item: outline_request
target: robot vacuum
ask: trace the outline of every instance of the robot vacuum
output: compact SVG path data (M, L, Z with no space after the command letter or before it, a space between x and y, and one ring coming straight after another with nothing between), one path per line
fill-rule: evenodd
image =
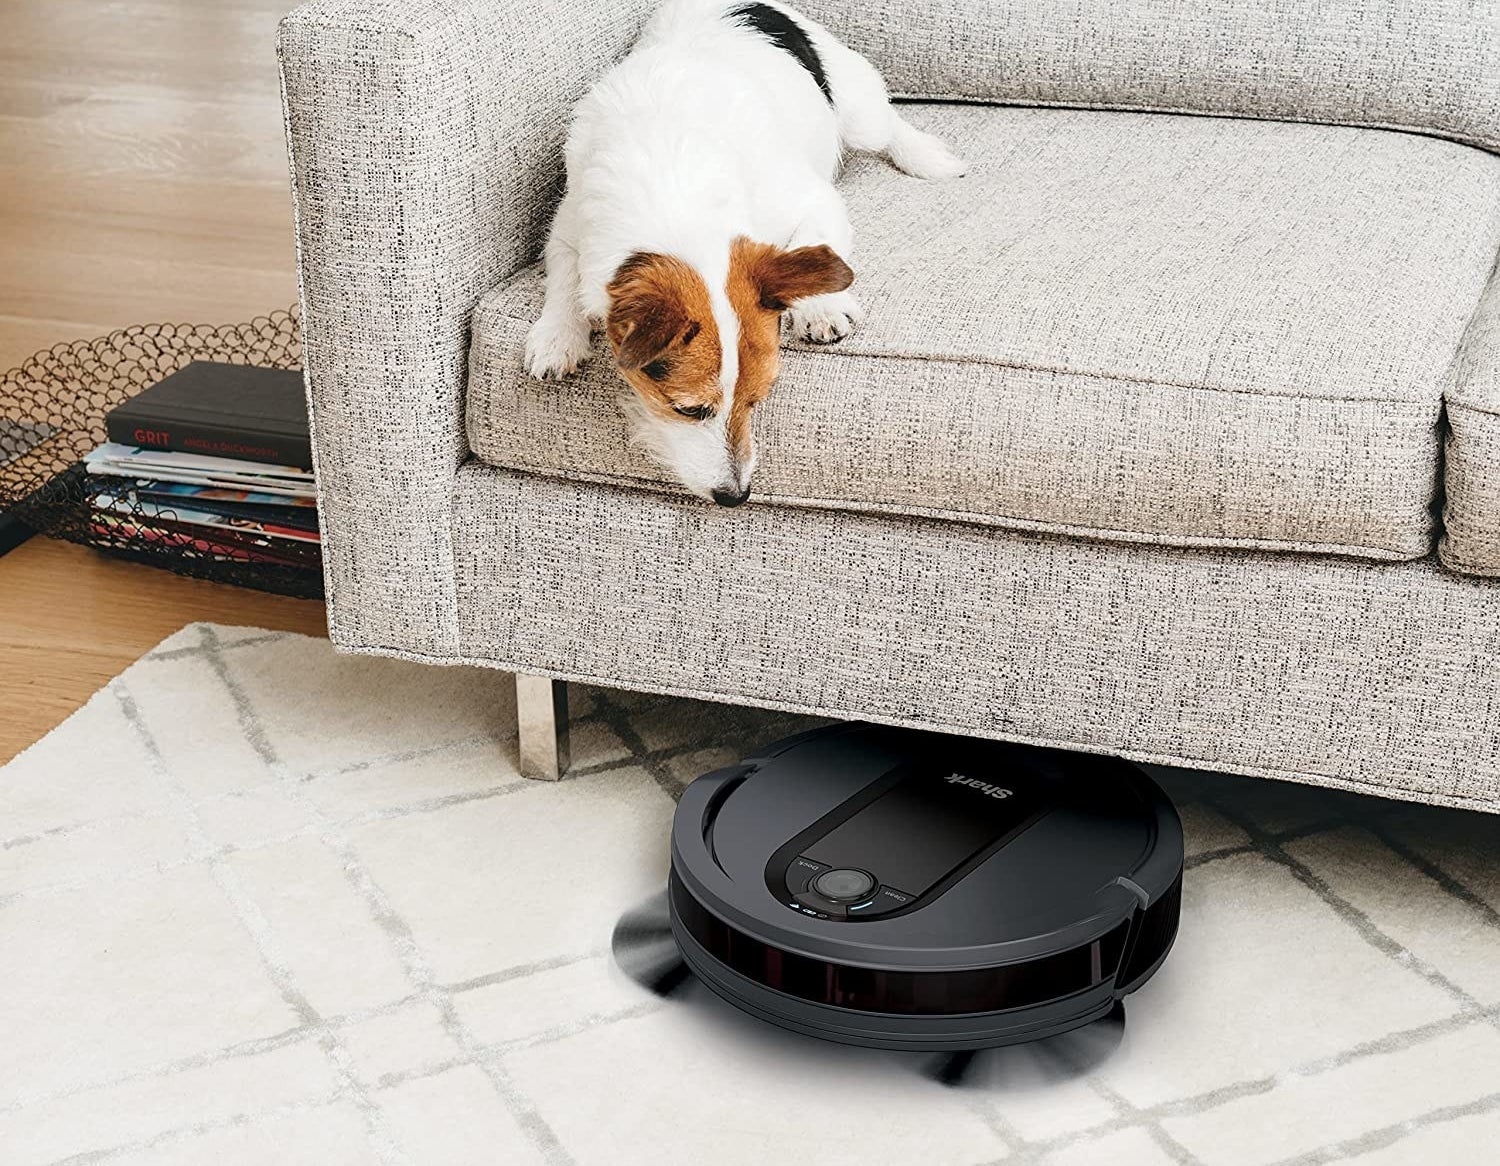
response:
M785 739L741 764L709 773L692 782L680 800L673 824L668 902L671 935L688 971L733 1006L779 1026L833 1041L884 1049L955 1053L1042 1039L1122 1014L1120 1001L1154 974L1171 948L1178 926L1184 853L1180 818L1162 790L1141 770L1120 759L847 723Z

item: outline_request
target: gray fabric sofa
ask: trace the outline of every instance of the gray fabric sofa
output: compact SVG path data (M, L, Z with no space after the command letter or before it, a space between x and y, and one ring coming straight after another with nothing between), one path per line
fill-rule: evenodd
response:
M1462 0L1131 6L1098 0L990 6L961 0L806 0L801 6L877 62L915 122L954 143L973 163L964 180L924 185L866 157L846 172L865 324L835 349L789 348L778 387L756 418L761 457L753 503L728 512L685 495L628 445L607 360L559 386L526 379L520 349L542 294L537 254L560 181L566 113L592 79L628 49L650 5L646 0L558 0L543 12L514 0L315 0L283 21L280 43L298 230L308 377L325 536L331 636L340 648L1047 744L1500 811L1500 49L1500 15Z

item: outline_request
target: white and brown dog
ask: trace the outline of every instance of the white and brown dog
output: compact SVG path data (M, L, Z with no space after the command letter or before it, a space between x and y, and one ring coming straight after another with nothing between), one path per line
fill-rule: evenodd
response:
M547 242L545 304L527 339L526 366L538 378L567 376L588 357L592 327L602 324L621 375L632 391L622 397L636 439L690 490L729 507L747 498L755 460L749 417L777 377L781 315L789 310L793 335L822 344L846 337L861 316L847 262L853 233L835 181L844 149L885 152L900 170L923 179L957 176L965 167L942 142L905 122L891 105L884 82L872 65L818 24L779 4L731 0L666 0L629 56L603 77L578 105L566 145L567 185Z

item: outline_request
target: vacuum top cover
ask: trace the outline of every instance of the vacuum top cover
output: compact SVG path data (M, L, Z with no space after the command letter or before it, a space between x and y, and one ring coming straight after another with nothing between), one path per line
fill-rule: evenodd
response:
M1116 759L854 724L792 737L744 764L700 778L684 794L673 828L673 871L694 899L729 926L781 950L845 964L916 970L979 968L1044 957L1097 940L1170 891L1182 871L1182 837L1177 815L1159 788L1136 767Z

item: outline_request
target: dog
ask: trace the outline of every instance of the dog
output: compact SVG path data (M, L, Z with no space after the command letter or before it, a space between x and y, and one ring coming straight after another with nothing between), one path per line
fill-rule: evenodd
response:
M966 166L942 141L908 124L891 104L884 81L873 66L820 25L780 3L731 0L669 0L651 18L633 51L594 85L576 108L566 144L566 187L545 244L545 305L528 334L524 357L529 374L540 379L567 377L589 357L593 329L601 325L627 391L621 398L634 440L691 492L727 507L747 499L756 459L750 421L777 374L783 312L795 337L816 343L837 343L859 323L862 308L850 291L852 228L835 182L845 151L884 152L899 170L922 179L960 176Z

